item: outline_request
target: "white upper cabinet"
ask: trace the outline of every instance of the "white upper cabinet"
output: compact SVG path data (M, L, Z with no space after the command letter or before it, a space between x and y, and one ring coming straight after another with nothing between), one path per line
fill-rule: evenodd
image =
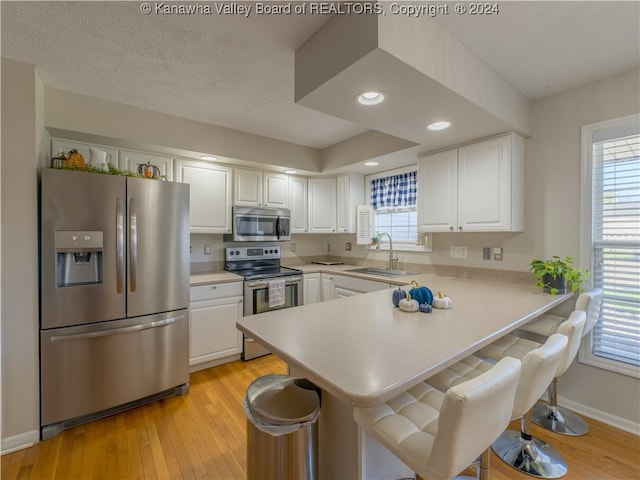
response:
M311 233L336 233L336 177L330 178L308 178L308 231Z
M76 150L83 155L86 164L90 164L91 158L90 148L92 147L101 151L105 152L106 162L116 167L118 166L118 150L110 147L90 144L68 140L56 139L52 139L51 156L52 158L61 153L67 154L72 150ZM93 165L94 167L98 168L102 167L99 165Z
M290 176L289 179L289 191L290 199L289 204L291 212L291 233L306 233L308 230L308 222L307 217L308 213L307 208L308 201L307 182L307 178L302 177Z
M190 184L190 225L192 233L231 233L231 207L232 169L227 167L211 163L178 159L176 163L176 181Z
M524 140L516 134L505 135L424 157L418 160L419 187L418 204L418 216L419 230L429 232L445 232L458 231L469 232L524 231Z
M345 174L337 177L337 233L356 233L356 218L357 220L356 209L357 205L364 204L365 191L364 184L364 176L355 174Z
M287 208L289 205L288 190L289 186L288 177L286 174L281 174L273 172L265 172L263 174L263 205L267 207L274 207Z
M173 180L173 158L141 152L136 152L120 150L119 153L119 169L137 172L140 165L145 165L149 164L156 167L160 170L160 175L171 181Z
M234 188L233 201L234 205L251 206L262 206L262 171L243 169L234 169Z
M264 172L256 170L244 169L235 168L234 171L234 197L233 204L243 206L287 207L289 203L288 194L288 179L287 175L273 172Z

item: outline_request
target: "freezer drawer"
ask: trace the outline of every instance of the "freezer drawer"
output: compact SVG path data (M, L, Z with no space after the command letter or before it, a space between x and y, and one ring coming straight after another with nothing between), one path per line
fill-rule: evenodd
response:
M149 396L189 382L189 339L188 309L161 314L89 325L41 331L41 425L45 426L75 418L89 415Z

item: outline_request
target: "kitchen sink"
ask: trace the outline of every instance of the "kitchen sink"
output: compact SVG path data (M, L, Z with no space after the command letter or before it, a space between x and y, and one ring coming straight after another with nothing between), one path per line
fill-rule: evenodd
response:
M349 272L366 274L371 275L387 277L394 277L410 275L414 275L415 272L404 271L400 270L392 270L379 268L365 267L360 268L345 270L345 271Z

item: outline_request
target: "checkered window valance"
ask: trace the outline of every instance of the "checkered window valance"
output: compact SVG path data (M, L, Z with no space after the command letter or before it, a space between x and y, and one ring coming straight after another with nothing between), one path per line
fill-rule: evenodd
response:
M414 207L417 203L417 171L409 172L371 180L371 205L374 210L386 208L403 207Z

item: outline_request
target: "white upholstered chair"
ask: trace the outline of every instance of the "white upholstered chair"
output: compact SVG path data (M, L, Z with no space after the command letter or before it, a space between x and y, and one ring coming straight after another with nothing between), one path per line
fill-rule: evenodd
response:
M580 417L567 409L557 406L557 378L565 372L558 372L548 389L548 402L539 401L532 410L532 421L538 425L553 432L565 435L577 436L587 434L590 426ZM586 321L582 336L586 336L593 328L599 319L603 296L602 288L597 288L581 294L576 301L575 310L580 310L586 312ZM558 331L560 324L567 319L561 316L551 315L542 316L520 328L527 333L545 337ZM565 370L569 367L570 361Z
M561 362L568 343L567 336L560 334L554 334L542 345L528 341L520 342L514 350L516 356L522 359L522 368L511 413L512 419L521 418L521 432L507 430L494 442L492 446L497 455L511 466L527 474L542 478L559 478L567 473L567 465L560 453L551 446L532 436L530 410L538 398L545 391ZM442 371L429 379L430 384L441 390L444 390L475 377L490 369L493 364L480 358L479 354L470 356Z
M424 382L395 397L387 402L374 407L354 409L354 418L359 425L386 447L422 478L442 480L452 478L473 463L507 427L520 371L520 361L512 358L504 358L487 371L469 381L456 386L443 393Z

